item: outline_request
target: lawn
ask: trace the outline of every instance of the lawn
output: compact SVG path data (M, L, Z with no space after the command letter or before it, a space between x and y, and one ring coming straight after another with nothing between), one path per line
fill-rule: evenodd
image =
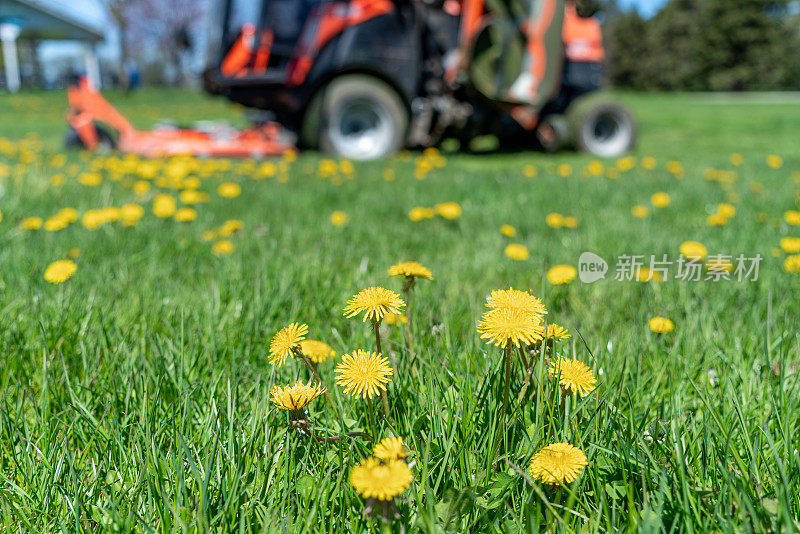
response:
M98 155L63 151L65 98L56 92L0 96L0 478L0 525L8 532L366 532L378 529L411 532L793 531L800 528L800 331L800 260L800 143L800 99L789 96L620 95L640 118L640 144L632 157L600 161L578 153L401 154L389 160L353 164L310 153L267 162L181 159L149 162L116 154ZM404 281L387 276L390 265L416 259L434 273L413 286L408 325L381 323L382 352L393 371L387 388L388 418L380 395L368 400L352 397L335 383L336 367L348 352L377 349L371 323L343 316L348 299L364 288L378 285L400 293ZM522 353L488 345L477 329L492 289L531 290L549 310L544 320L567 328L571 336ZM329 393L310 402L303 434L289 426L294 416L272 404L270 388L315 379L300 357L270 365L270 341L278 330L293 322L309 325L309 338L328 342L338 356L316 366ZM345 432L403 438L413 479L382 524L380 502L366 515L368 503L350 483L351 469L374 451L363 435L320 441ZM241 125L241 110L193 93L147 89L128 97L112 94L111 99L137 126L225 117ZM573 482L548 486L527 471L532 456L557 441L576 445L586 455L586 465ZM564 390L547 369L562 357L580 360L591 368L597 387L585 397ZM545 276L554 265L579 266L579 256L590 250L609 264L604 280L555 284ZM698 280L677 279L682 242L700 241L708 252ZM48 265L69 258L78 268L63 284L44 280ZM645 267L667 258L665 280L638 281L634 259ZM675 329L658 334L649 327L652 317L669 318ZM760 254L757 277L737 268ZM510 362L509 407L504 409L506 362ZM518 259L505 254L509 244L523 245ZM513 226L513 238L501 233L501 225Z

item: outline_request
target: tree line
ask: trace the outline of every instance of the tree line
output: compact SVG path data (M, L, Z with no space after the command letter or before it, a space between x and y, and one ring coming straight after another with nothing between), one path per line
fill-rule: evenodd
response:
M800 2L768 0L671 0L652 18L644 19L635 11L621 11L614 0L607 0L603 5L605 41L608 53L608 77L613 86L643 90L734 91L739 90L800 90Z

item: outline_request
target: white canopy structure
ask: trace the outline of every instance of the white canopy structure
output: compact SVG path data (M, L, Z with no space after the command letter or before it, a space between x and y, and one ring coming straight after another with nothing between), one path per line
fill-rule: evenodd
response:
M103 30L88 25L61 11L54 5L35 0L0 0L0 41L3 51L3 65L5 84L9 91L14 92L19 90L21 83L17 45L17 39L48 40L70 40L84 43L84 57L86 74L99 88L100 80L99 64L96 49L97 43L104 40Z

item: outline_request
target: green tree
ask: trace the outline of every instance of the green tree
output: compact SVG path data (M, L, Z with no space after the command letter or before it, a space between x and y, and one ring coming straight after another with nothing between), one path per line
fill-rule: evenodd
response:
M608 21L604 29L604 38L608 57L607 66L609 79L614 86L641 89L651 89L655 87L646 76L646 71L643 67L642 59L648 55L648 41L642 37L646 34L648 24L635 10L630 12L620 13Z
M647 43L647 55L641 58L643 74L652 86L668 90L692 90L703 89L704 84L700 77L697 51L698 39L704 30L701 16L705 0L671 0L651 20L647 21L647 27L642 34Z
M762 0L704 0L705 5L702 16L702 31L697 39L697 52L698 70L702 79L708 88L713 90L756 89L770 89L784 87L791 68L790 64L797 59L798 50L788 50L791 37L781 20L786 16L787 2Z

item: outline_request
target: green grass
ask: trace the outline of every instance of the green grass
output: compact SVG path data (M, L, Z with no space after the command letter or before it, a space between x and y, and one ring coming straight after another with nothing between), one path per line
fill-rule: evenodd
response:
M348 483L349 470L371 451L361 438L326 444L302 438L268 400L270 386L310 377L297 360L275 370L265 359L271 335L290 321L306 322L312 338L328 341L338 353L375 346L368 324L341 316L348 297L366 286L401 287L385 270L398 260L417 259L433 271L435 279L416 284L412 315L415 358L397 326L384 330L384 343L397 361L389 393L394 428L412 450L414 482L399 502L394 530L429 532L792 531L800 528L799 381L800 276L782 270L785 254L772 256L782 237L800 235L782 216L798 206L800 106L735 98L725 100L687 95L622 95L641 120L637 157L655 156L657 169L633 168L615 180L580 176L591 157L574 153L448 154L446 165L416 180L413 161L402 158L358 164L353 178L321 179L316 172L323 156L303 153L287 172L288 181L251 179L251 169L238 163L200 177L210 202L197 205L198 219L187 224L155 218L150 207L159 186L138 197L132 190L133 174L114 178L106 169L99 187L80 186L76 176L100 160L69 152L64 169L48 165L65 131L63 94L0 95L0 135L13 140L0 162L0 323L0 525L8 532L251 532L367 532L380 525L362 516L364 502ZM501 350L484 344L475 330L490 289L531 288L549 307L548 320L568 327L574 335L558 349L591 365L599 381L595 392L580 400L565 398L545 375L502 424L503 363ZM620 282L613 280L615 258L622 254L667 255L675 261L682 241L701 240L711 253L764 257L757 282ZM241 117L225 103L182 92L145 90L128 98L112 94L113 101L142 128L168 116L179 120ZM590 463L574 484L557 490L521 477L533 453L555 440L582 446ZM29 216L49 217L65 206L84 211L131 202L144 205L147 214L132 228L116 222L88 231L79 221L58 232L20 230L19 222ZM611 263L606 280L553 287L543 277L551 265L576 262L589 249ZM350 431L368 430L366 406L335 387L332 361L319 369ZM215 257L202 234L230 219L242 219L245 229L231 237L234 253ZM79 248L78 270L68 282L55 286L42 279L46 266ZM454 200L464 208L460 218L409 221L409 209ZM319 432L334 434L342 428L323 396L312 403L310 413ZM736 214L726 226L710 227L705 218L732 193L739 195ZM671 205L638 220L629 211L661 190L671 194ZM544 221L549 211L576 216L578 229L549 228ZM648 320L658 314L673 319L677 329L661 337L649 331ZM527 245L532 258L517 263L502 253L509 241ZM704 179L705 168L737 170L731 185ZM241 184L242 195L226 200L215 192L223 180ZM668 159L682 162L686 177L679 181L664 169ZM328 219L335 209L349 214L349 225L335 228ZM513 401L524 377L518 363L512 371ZM783 157L783 167L771 170L764 161L771 152ZM499 234L501 224L512 224L519 234L512 241ZM491 453L498 426L504 427L498 456ZM728 160L731 152L742 153L745 163L735 169ZM49 185L56 173L67 173L64 186ZM570 176L557 176L557 164L571 164ZM537 177L524 178L522 168L537 165ZM386 167L395 170L394 182L382 179ZM392 434L381 421L380 438Z

